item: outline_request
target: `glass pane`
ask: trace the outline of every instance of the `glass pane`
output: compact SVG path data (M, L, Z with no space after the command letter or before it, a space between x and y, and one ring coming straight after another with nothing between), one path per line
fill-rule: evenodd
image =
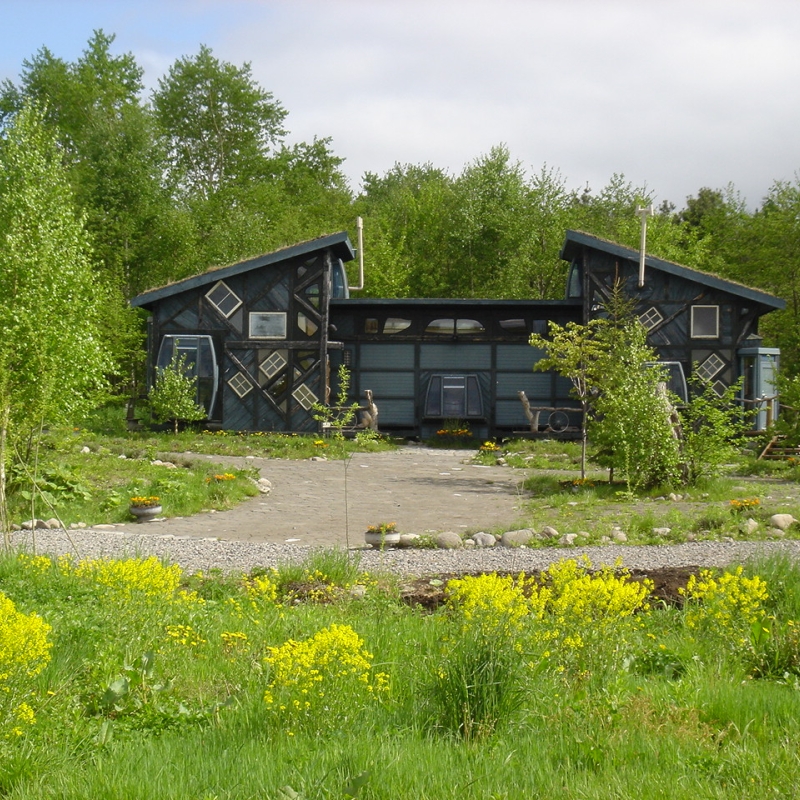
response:
M458 319L456 325L456 331L460 334L476 334L485 332L485 327L479 321L472 319Z
M483 415L480 390L477 378L474 376L468 376L467 381L467 416L478 417Z
M426 416L432 416L436 417L441 416L442 411L441 396L441 391L442 385L440 376L433 376L430 381L429 385L425 412Z
M455 319L441 318L432 321L427 327L425 331L426 334L453 335L455 331Z
M407 329L411 326L411 320L400 318L391 318L391 317L386 320L383 330L384 334L393 334L401 332Z
M527 332L527 327L524 319L507 319L500 321L500 327L505 330L524 333Z
M250 338L277 339L282 339L286 337L286 312L251 312L249 318Z
M693 306L691 322L692 331L691 335L695 338L701 337L714 338L718 336L718 306Z
M377 334L379 329L378 324L378 320L375 318L369 318L365 320L364 332L368 334Z
M466 406L466 382L464 376L445 376L443 379L442 400L443 414L446 417L461 417L465 416Z

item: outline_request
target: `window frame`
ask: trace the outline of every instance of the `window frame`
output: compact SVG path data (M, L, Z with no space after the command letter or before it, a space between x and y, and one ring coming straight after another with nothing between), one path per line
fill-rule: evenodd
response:
M720 306L708 304L706 305L691 305L690 336L693 339L718 339L720 326ZM700 327L696 324L695 315L696 310L704 310L709 309L713 309L715 313L714 322L714 328L715 332L713 334L707 333L700 333L696 332L696 327Z
M285 340L287 337L287 313L284 311L250 311L248 318L248 330L249 338L255 340ZM282 322L282 334L268 335L256 335L253 331L253 323L255 319L269 317L273 319L280 319Z
M205 295L206 299L213 308L227 320L242 306L243 301L223 280L219 280ZM211 296L221 285L227 291L226 300L231 296L237 300L236 304L227 314Z

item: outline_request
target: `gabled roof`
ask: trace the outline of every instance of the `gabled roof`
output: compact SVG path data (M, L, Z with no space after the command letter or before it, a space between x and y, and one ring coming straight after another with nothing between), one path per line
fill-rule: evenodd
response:
M773 309L785 309L786 301L773 295L718 276L648 255L645 256L645 269L655 269L718 290L744 298L751 302L755 302ZM607 253L615 257L639 263L639 251L583 232L567 230L560 256L563 260L571 261L578 255L582 247L587 247Z
M355 252L346 231L338 233L320 237L227 266L213 267L203 273L141 293L129 302L134 307L147 307L157 301L185 291L207 285L237 275L297 257L309 255L331 247L335 256L343 261L354 260Z

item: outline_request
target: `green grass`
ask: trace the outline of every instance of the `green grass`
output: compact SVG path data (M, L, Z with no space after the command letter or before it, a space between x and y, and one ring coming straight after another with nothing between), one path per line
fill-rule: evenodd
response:
M52 627L52 660L41 676L22 680L22 695L35 709L37 720L20 735L0 736L0 796L7 798L331 798L518 798L558 796L568 798L752 798L796 796L799 782L800 695L796 675L752 680L746 651L724 625L692 632L682 611L666 608L641 615L609 636L593 639L591 654L576 659L566 638L535 644L538 622L531 620L511 638L482 639L478 629L463 630L464 619L447 607L429 615L399 603L393 582L360 573L357 562L343 563L341 554L316 553L310 563L260 573L280 587L274 600L248 593L244 576L207 574L183 582L203 595L204 603L142 594L149 571L121 591L45 563L7 555L0 559L0 588L24 613L38 612ZM379 671L388 675L388 689L372 697L361 682L342 682L334 705L317 705L310 714L278 713L263 701L274 674L268 661L271 650L292 639L298 643L333 625L351 625L373 657L370 682ZM342 592L300 602L289 586L320 572L341 589L357 581L367 588L365 596ZM798 567L785 560L747 566L777 583L796 576ZM771 596L769 612L785 623L798 608L785 589Z

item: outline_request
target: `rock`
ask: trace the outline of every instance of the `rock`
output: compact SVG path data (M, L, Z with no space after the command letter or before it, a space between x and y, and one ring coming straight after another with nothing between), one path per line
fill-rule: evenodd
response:
M92 530L113 530L117 527L112 524L99 524L92 526Z
M744 523L742 527L743 532L748 535L752 535L759 528L759 524L756 520L752 518L748 518Z
M672 529L668 527L656 527L652 529L652 534L656 536L665 537L669 535Z
M793 524L797 521L791 514L776 514L771 516L770 521L770 525L774 528L776 528L782 531L786 531Z
M767 537L772 538L781 538L786 536L785 531L778 528L771 528L766 531Z
M600 539L600 544L604 545L606 544L610 544L612 541L610 537L605 535L602 535Z
M21 522L21 530L47 529L50 527L46 521L39 519L33 519Z
M451 531L446 531L435 534L434 543L438 549L459 549L463 547L463 542L460 535Z
M473 535L471 538L477 548L484 548L496 546L497 542L496 538L491 534L483 532L480 532Z
M561 536L558 541L558 544L562 546L573 546L578 536L576 533L569 533Z
M464 548L467 549L473 548L473 550L476 546L476 545L473 539L470 538L464 539L462 543Z
M683 496L674 493L670 493L668 497L669 500L673 502L677 502L681 500Z
M618 528L614 528L611 532L611 538L616 542L620 543L624 543L628 541L628 537L622 530Z
M83 446L80 451L83 454L87 454L91 452L90 448L87 446Z
M151 465L156 466L163 466L169 469L175 469L178 467L175 463L168 461L164 461L157 459L150 462Z
M355 584L350 588L349 593L351 597L359 599L365 597L367 590L365 585L359 584Z
M325 457L321 456L314 456L309 459L309 460L313 462L321 462L329 460Z
M58 529L62 527L59 520L55 518L48 519L45 523L49 529Z
M260 478L257 480L252 479L254 484L260 493L265 494L269 494L272 489L272 485L270 481L266 478Z
M550 539L559 537L559 532L553 527L548 525L543 527L540 532L543 538L548 538Z
M127 455L125 454L120 454L118 457L118 459L123 460L127 460Z
M403 548L412 548L417 546L421 535L414 533L401 533L400 538L396 547Z
M503 534L500 540L500 545L504 547L520 547L528 545L531 540L535 535L534 531L530 529L521 529L513 531L508 531Z

